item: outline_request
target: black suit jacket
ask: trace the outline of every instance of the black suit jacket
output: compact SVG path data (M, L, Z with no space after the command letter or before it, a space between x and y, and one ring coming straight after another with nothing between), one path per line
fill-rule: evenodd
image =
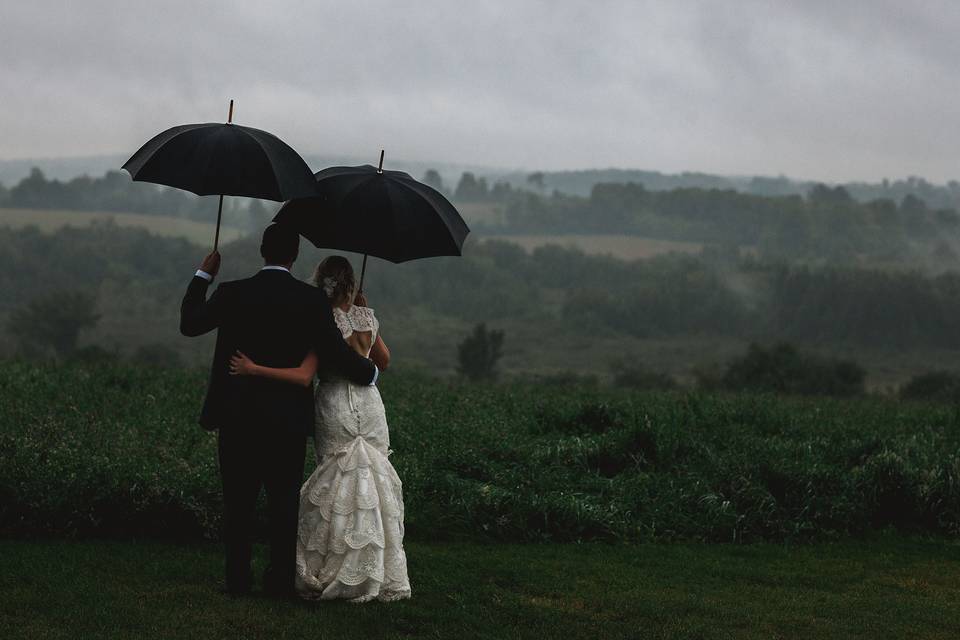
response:
M235 351L240 350L258 364L280 368L297 368L311 349L315 351L321 368L360 385L371 384L375 374L375 365L347 345L335 323L329 302L322 291L296 279L285 270L264 270L249 279L221 283L207 301L206 293L210 283L199 276L193 278L182 301L180 331L185 336L199 336L217 328L218 333L208 389L199 421L206 430L262 426L313 433L314 405L312 389L253 376L230 376L228 362Z

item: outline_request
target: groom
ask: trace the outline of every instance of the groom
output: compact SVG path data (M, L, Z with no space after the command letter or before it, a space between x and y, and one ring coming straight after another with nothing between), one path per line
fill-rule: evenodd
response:
M298 255L299 234L277 223L264 230L260 251L266 265L252 278L222 283L207 300L207 289L220 268L220 254L215 251L205 258L188 287L181 306L180 332L191 337L218 330L210 380L199 423L208 430L218 430L218 452L224 504L223 533L226 550L226 591L234 595L251 592L251 545L255 506L262 487L266 490L268 504L270 561L264 580L264 590L275 595L290 595L294 588L299 491L303 478L306 438L315 425L312 389L252 376L229 376L229 359L238 349L257 362L279 368L297 368L312 349L322 367L360 385L373 385L379 373L375 365L348 347L335 324L329 302L322 291L294 278L289 271Z

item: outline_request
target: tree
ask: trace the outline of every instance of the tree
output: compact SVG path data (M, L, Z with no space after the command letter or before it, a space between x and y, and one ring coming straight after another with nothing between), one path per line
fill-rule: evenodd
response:
M925 214L927 210L927 206L925 201L911 193L903 197L900 206L900 211L909 215L920 215Z
M440 192L444 192L444 187L442 178L437 170L433 169L428 169L422 178L422 182Z
M848 205L853 203L853 199L847 190L842 186L830 187L819 182L811 188L808 194L808 200L813 203L828 205Z
M52 347L60 358L68 358L76 350L79 334L83 329L95 326L100 316L95 312L96 300L94 296L80 292L52 294L32 301L28 305L13 312L8 323L8 329L27 348L41 348Z
M538 192L543 192L545 188L545 176L543 172L535 172L528 175L526 179L527 183L535 187Z
M504 332L496 330L488 331L485 323L479 323L474 329L473 333L458 345L459 364L458 372L473 381L494 380L498 374L497 364L502 355L502 349L504 338Z
M472 172L464 172L456 188L455 195L456 199L462 201L481 201L486 199L488 195L488 187L486 179L481 177L478 180Z

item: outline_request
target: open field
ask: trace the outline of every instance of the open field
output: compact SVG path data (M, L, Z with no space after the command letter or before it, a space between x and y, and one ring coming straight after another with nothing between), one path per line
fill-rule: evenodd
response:
M95 212L64 210L20 209L0 208L0 227L21 228L33 225L45 232L51 232L66 226L82 227L98 222L112 221L119 226L145 229L153 234L171 237L182 237L200 245L211 245L214 234L216 210L211 211L211 224L173 217L133 213L111 212ZM244 236L243 230L226 225L221 225L221 243L228 243Z
M960 633L960 415L953 406L896 402L880 398L838 400L739 395L616 391L544 384L470 385L388 370L380 383L391 427L392 460L403 482L413 600L383 605L283 603L261 597L230 599L217 593L223 560L216 544L220 507L214 436L195 425L206 373L117 366L56 366L6 362L0 364L0 620L6 638L194 638L198 637L545 638L892 638L953 639Z
M392 459L404 484L407 532L412 540L587 541L591 540L748 542L844 539L889 530L951 537L960 533L960 417L954 406L903 402L883 398L803 399L765 395L619 391L516 381L501 385L473 385L387 370L380 384L391 429ZM126 366L42 366L4 362L0 370L0 533L163 536L196 539L216 537L219 526L219 491L215 459L215 437L194 424L207 378L205 372ZM306 473L315 465L310 453Z
M778 639L876 638L953 639L960 635L960 547L952 543L883 538L869 542L787 547L772 545L547 545L407 544L413 597L410 601L370 604L281 602L259 596L233 600L217 593L222 563L219 547L211 544L176 545L147 542L0 541L0 623L8 640L87 638L358 638L500 638L570 639L621 638Z
M645 259L672 252L692 254L698 253L702 248L702 244L694 242L685 242L655 239L626 235L587 235L572 234L568 235L484 235L482 239L496 239L521 245L528 251L547 245L553 245L576 248L588 254L611 255L617 258L629 260Z

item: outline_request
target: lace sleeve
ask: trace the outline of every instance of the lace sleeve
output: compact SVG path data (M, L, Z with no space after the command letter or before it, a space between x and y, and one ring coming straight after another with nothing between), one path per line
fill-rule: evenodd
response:
M333 307L333 316L336 324L341 333L343 338L346 339L353 333L354 329L352 324L346 313L341 309L337 307Z
M333 310L334 319L344 339L349 338L353 332L371 332L373 340L375 341L379 330L379 323L372 308L365 307L353 306L346 312L336 306Z
M379 323L372 308L355 306L351 308L350 320L354 331L372 332L372 339L375 341L379 331Z

